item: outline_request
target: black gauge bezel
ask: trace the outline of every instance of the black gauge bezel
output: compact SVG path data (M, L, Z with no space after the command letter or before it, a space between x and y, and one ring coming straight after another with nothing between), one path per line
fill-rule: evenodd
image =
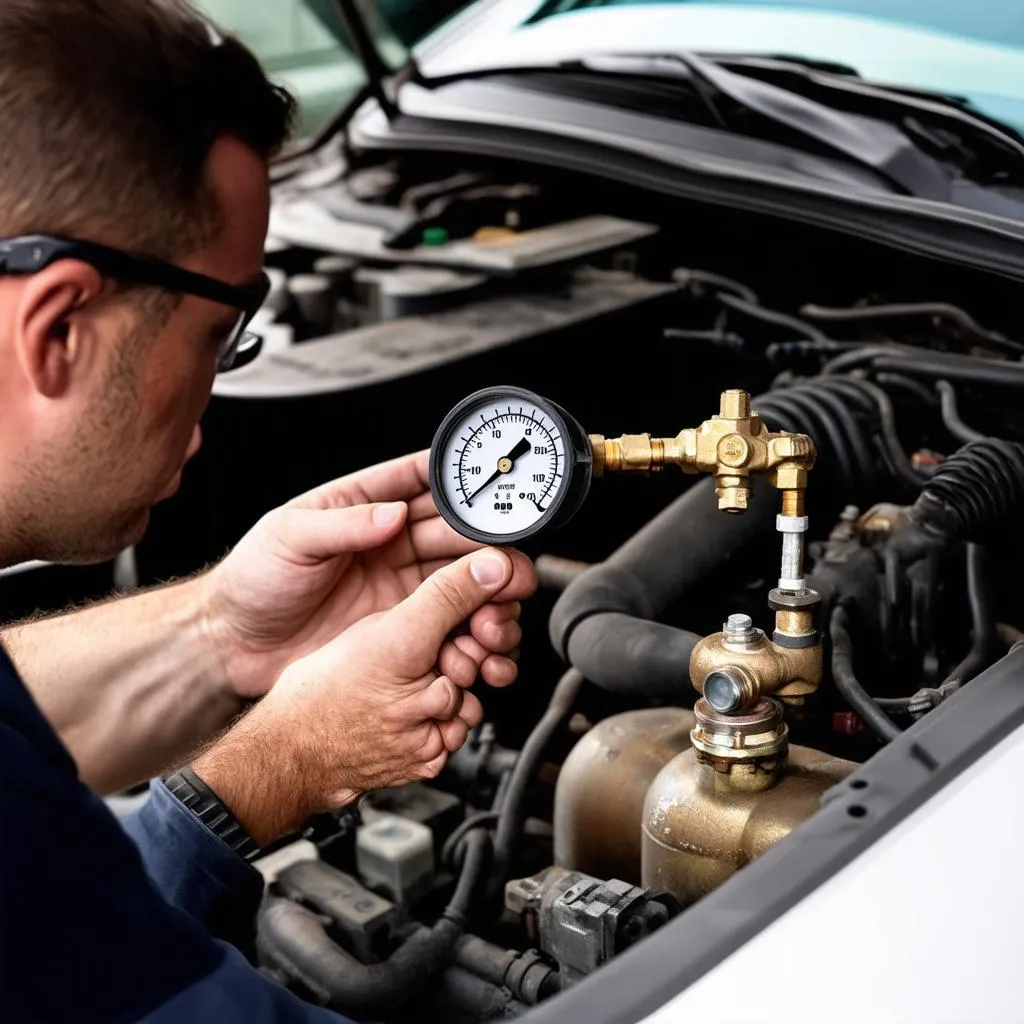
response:
M529 390L513 386L494 386L477 391L460 401L447 415L438 429L431 444L429 466L429 485L439 512L448 524L460 534L476 542L491 545L513 545L565 524L578 510L589 489L592 472L592 454L588 438L580 425L557 404ZM564 472L566 479L552 503L540 519L529 528L515 533L491 534L474 529L464 522L445 494L441 481L443 474L442 461L454 430L458 423L477 407L483 412L493 402L498 411L504 403L513 414L509 399L524 405L529 404L552 421L563 439L566 453Z

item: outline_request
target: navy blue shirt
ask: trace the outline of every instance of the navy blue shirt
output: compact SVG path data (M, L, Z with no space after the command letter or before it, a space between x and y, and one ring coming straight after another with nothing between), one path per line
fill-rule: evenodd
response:
M103 802L78 779L74 761L32 699L0 645L0 1019L6 1024L77 1024L133 1022L207 1024L339 1024L344 1018L303 1002L256 971L232 944L250 933L262 890L261 876L211 833L157 781L145 807L121 826Z

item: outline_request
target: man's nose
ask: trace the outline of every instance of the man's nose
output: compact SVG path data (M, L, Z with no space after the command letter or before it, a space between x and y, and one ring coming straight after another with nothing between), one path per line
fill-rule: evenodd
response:
M202 444L202 434L200 426L197 424L194 429L186 454L186 461L196 455L200 449Z

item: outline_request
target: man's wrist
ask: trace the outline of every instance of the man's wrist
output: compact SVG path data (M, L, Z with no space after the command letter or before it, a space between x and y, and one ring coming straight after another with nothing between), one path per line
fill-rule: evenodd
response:
M227 692L244 704L260 698L267 693L280 673L287 666L287 658L272 647L264 650L256 649L246 642L230 612L230 604L226 605L224 595L220 593L219 566L215 566L194 580L199 630L204 643L217 663L219 678Z
M302 784L303 775L289 749L276 741L269 729L254 730L248 717L202 754L191 764L195 774L216 793L250 837L260 846L264 846L296 830L311 814Z
M262 721L257 707L217 743L202 753L192 764L193 771L218 797L252 839L261 847L299 830L315 814L355 803L362 794L354 789L334 793L328 800L319 785L325 772L316 752L295 743L294 735L276 736L270 721ZM290 723L290 729L300 728L299 723Z
M260 847L247 832L216 793L188 765L166 777L164 784L169 792L201 821L203 825L236 854L246 860L250 860L260 852Z

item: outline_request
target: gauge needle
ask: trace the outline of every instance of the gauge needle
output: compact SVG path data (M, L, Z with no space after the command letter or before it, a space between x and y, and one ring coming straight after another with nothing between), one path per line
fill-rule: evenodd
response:
M531 443L524 437L510 450L506 456L498 460L498 469L482 484L480 488L464 501L466 505L471 507L473 502L481 493L487 489L502 475L511 471L517 458L530 451Z

